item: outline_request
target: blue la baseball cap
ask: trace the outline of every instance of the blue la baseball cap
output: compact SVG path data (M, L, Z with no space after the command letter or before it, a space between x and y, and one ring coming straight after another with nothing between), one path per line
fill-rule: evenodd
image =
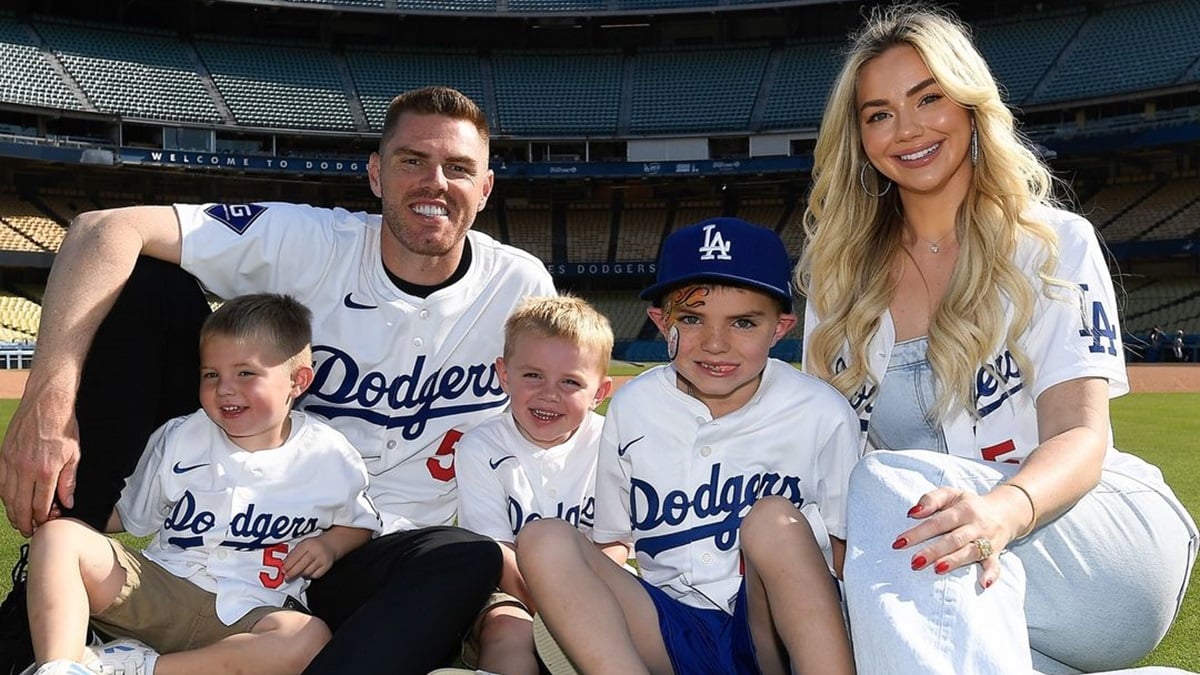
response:
M657 303L670 289L684 284L702 281L725 282L762 291L782 302L785 312L791 312L793 303L790 287L791 265L784 243L774 231L736 218L720 217L710 219L679 229L668 236L663 245L657 267L656 283L640 292L639 297Z

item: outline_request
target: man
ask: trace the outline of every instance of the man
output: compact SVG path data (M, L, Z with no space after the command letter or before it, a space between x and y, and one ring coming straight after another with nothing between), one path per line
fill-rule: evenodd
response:
M115 360L98 340L85 360L92 337L117 297L141 254L180 265L220 297L256 292L290 293L314 311L315 381L298 407L327 419L360 449L371 475L371 495L383 515L385 535L349 555L308 591L312 611L333 626L336 637L305 672L425 672L447 660L498 579L500 555L495 545L449 525L454 515L453 449L462 432L501 408L505 400L492 364L500 353L503 321L522 296L553 294L552 281L538 259L469 230L492 190L486 117L472 101L453 89L432 87L401 94L389 107L379 148L367 164L371 187L382 202L382 217L285 204L214 205L134 208L81 214L69 230L50 276L44 301L38 355L0 456L0 491L11 523L25 535L54 514L54 497L65 513L88 505L75 504L76 464L93 452L82 418L77 437L71 410L102 406L116 419L125 414L123 396L142 387L137 377L158 378L143 362L127 361L101 386L89 369L102 360L112 372ZM160 313L163 307L142 306L123 314L134 325ZM103 453L137 454L138 450L98 441ZM84 391L103 398L103 405L84 399ZM92 479L81 471L81 486Z

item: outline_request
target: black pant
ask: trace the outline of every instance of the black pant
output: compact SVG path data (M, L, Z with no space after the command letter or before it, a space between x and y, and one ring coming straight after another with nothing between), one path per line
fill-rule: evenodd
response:
M198 410L199 362L197 336L210 308L196 280L175 265L142 257L112 310L101 326L86 361L77 404L81 451L75 506L69 514L102 529L128 476L133 471L151 433L168 419ZM348 555L309 588L310 607L335 630L334 638L306 672L311 673L424 673L453 659L461 638L498 582L501 560L497 544L460 529L447 527L401 532L378 538Z
M422 675L455 659L461 639L498 583L502 557L497 544L465 530L452 527L433 527L389 534L368 543L339 560L325 577L313 581L308 590L309 607L335 630L334 638L304 671L305 675L360 673L397 673Z

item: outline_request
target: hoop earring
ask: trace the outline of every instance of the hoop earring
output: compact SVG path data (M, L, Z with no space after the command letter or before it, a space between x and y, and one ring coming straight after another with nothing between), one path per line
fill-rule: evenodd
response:
M973 167L978 164L979 151L978 140L978 134L976 128L973 123L972 128L969 153L970 155L970 161Z
M866 185L866 169L871 165L865 161L860 170L860 185L865 193L870 197L875 198L880 198L887 194L892 187L893 183L889 180L886 186L880 193L872 193Z

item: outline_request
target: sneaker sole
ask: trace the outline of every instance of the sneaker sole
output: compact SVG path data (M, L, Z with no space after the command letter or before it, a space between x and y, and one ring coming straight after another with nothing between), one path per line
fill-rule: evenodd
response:
M538 656L552 675L578 675L578 672L570 660L556 642L544 622L540 614L534 614L533 631L534 642Z

